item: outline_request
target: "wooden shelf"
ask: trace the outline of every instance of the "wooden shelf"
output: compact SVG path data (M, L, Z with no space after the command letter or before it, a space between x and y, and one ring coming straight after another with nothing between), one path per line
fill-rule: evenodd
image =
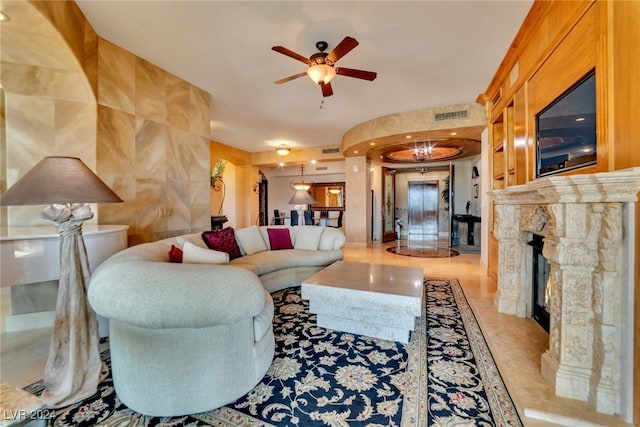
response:
M497 173L499 174L495 174L493 177L494 180L503 180L504 178L504 173Z
M500 152L504 151L504 145L505 144L501 143L495 146L494 145L493 151L496 152Z

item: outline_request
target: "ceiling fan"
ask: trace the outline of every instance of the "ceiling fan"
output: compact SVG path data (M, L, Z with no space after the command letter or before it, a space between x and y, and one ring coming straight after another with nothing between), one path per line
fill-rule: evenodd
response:
M302 62L308 65L308 69L304 72L299 73L276 81L273 83L280 84L308 75L313 81L321 86L323 98L333 95L333 91L330 82L336 75L340 75L372 81L377 77L377 72L366 71L341 67L335 67L335 63L359 44L357 40L351 37L347 36L329 53L324 52L328 46L327 42L323 41L316 42L316 48L320 51L307 58L282 46L275 46L271 49L280 53Z

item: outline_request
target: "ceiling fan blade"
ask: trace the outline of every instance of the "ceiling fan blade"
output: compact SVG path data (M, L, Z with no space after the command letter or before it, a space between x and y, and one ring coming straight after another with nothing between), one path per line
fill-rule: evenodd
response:
M341 67L335 68L336 74L345 76L350 77L362 79L372 81L376 79L378 73L374 72L366 71Z
M333 94L331 83L330 82L322 85L321 86L323 96L324 97L332 96Z
M309 59L282 46L275 46L271 49L277 52L285 55L309 65L310 62Z
M307 73L305 72L300 72L302 73L295 74L273 82L276 84L281 84L307 75Z
M326 59L334 63L353 49L360 43L357 40L351 37L347 36L329 53Z

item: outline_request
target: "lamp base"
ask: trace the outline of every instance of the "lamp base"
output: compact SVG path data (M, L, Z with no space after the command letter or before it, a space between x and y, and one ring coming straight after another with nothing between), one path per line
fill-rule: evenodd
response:
M99 338L97 316L88 302L86 293L90 275L90 268L82 233L82 223L93 216L88 204L50 205L43 212L44 217L54 222L60 234L60 274L54 328L44 376L45 390L41 397L45 405L50 408L59 408L82 400L96 393L102 364L98 350Z

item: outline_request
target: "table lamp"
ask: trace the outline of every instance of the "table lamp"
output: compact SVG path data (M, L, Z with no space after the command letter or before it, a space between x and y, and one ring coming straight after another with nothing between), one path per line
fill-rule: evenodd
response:
M88 203L100 203L123 202L118 196L78 158L53 156L44 158L22 177L0 197L0 206L50 204L42 212L43 217L53 221L60 235L60 275L53 332L44 375L44 391L41 397L44 403L51 408L66 406L84 399L96 393L102 364L98 350L99 338L97 316L89 304L86 292L90 274L90 268L82 233L82 223L94 216Z

